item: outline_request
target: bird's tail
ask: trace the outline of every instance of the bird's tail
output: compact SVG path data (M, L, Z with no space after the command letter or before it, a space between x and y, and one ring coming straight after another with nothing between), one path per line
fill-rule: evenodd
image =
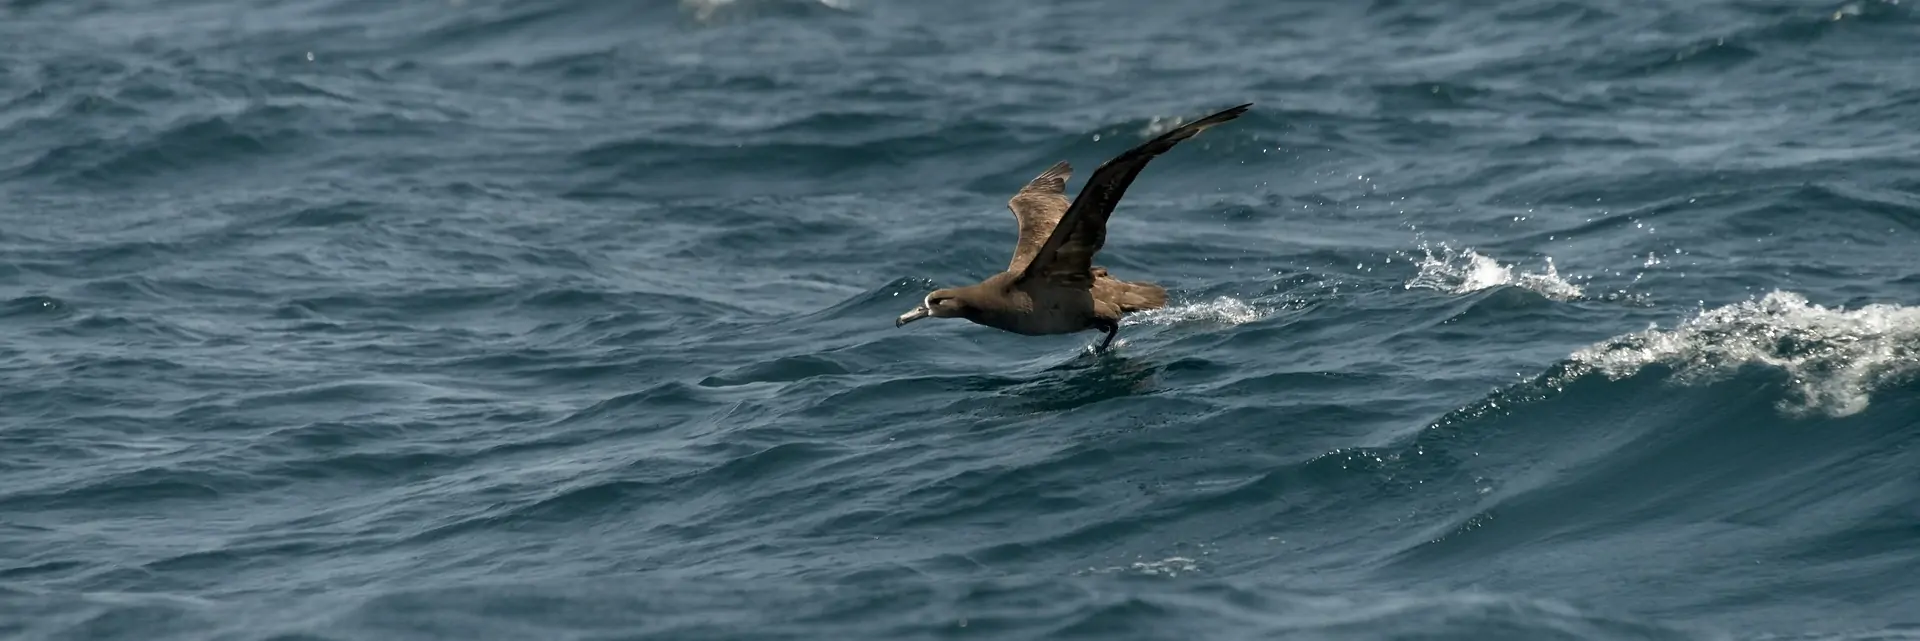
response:
M1149 282L1132 282L1115 279L1103 267L1092 268L1097 282L1104 280L1117 290L1117 295L1112 299L1119 304L1122 314L1163 308L1167 301L1167 292L1163 287Z
M1122 313L1128 313L1163 308L1167 303L1167 293L1165 289L1153 283L1141 282L1127 282L1127 295L1122 302Z

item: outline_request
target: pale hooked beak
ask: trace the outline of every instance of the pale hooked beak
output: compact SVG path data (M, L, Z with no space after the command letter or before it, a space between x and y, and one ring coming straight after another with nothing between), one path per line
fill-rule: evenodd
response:
M929 316L931 313L930 309L923 305L916 308L900 316L896 320L896 327L904 326L906 324Z

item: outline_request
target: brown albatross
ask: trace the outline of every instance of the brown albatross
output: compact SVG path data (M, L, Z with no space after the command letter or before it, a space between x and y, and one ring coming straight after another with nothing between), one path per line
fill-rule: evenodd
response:
M1018 224L1018 239L1008 269L971 286L934 290L914 309L896 318L896 327L927 317L963 318L974 323L1024 335L1047 335L1099 330L1107 334L1097 350L1104 351L1115 338L1123 315L1165 306L1166 290L1154 283L1121 281L1110 276L1105 268L1092 265L1093 256L1104 244L1107 220L1131 183L1152 159L1208 128L1239 117L1252 103L1221 111L1163 134L1099 165L1070 205L1064 194L1072 169L1066 161L1057 162L1018 191L1007 203Z

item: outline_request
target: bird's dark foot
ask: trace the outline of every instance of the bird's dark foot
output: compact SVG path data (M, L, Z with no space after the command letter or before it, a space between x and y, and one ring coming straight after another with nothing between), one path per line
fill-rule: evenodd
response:
M1106 332L1105 338L1102 342L1095 350L1097 352L1105 352L1109 347L1117 335L1119 326L1118 323L1104 323L1096 326L1096 329L1100 329Z

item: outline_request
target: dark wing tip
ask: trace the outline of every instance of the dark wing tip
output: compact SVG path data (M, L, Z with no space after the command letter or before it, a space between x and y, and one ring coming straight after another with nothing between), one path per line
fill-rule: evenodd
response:
M1126 153L1109 160L1103 167L1128 158L1151 157L1170 150L1175 144L1195 136L1209 128L1237 118L1248 111L1253 103L1247 103L1217 112L1164 133Z
M1192 136L1207 128L1235 119L1247 112L1254 103L1247 103L1220 111L1178 128L1174 131L1169 133L1164 137L1171 137L1180 133L1179 139L1184 139Z
M1235 118L1247 112L1254 103L1249 102L1221 111L1208 118L1221 117L1223 121Z

